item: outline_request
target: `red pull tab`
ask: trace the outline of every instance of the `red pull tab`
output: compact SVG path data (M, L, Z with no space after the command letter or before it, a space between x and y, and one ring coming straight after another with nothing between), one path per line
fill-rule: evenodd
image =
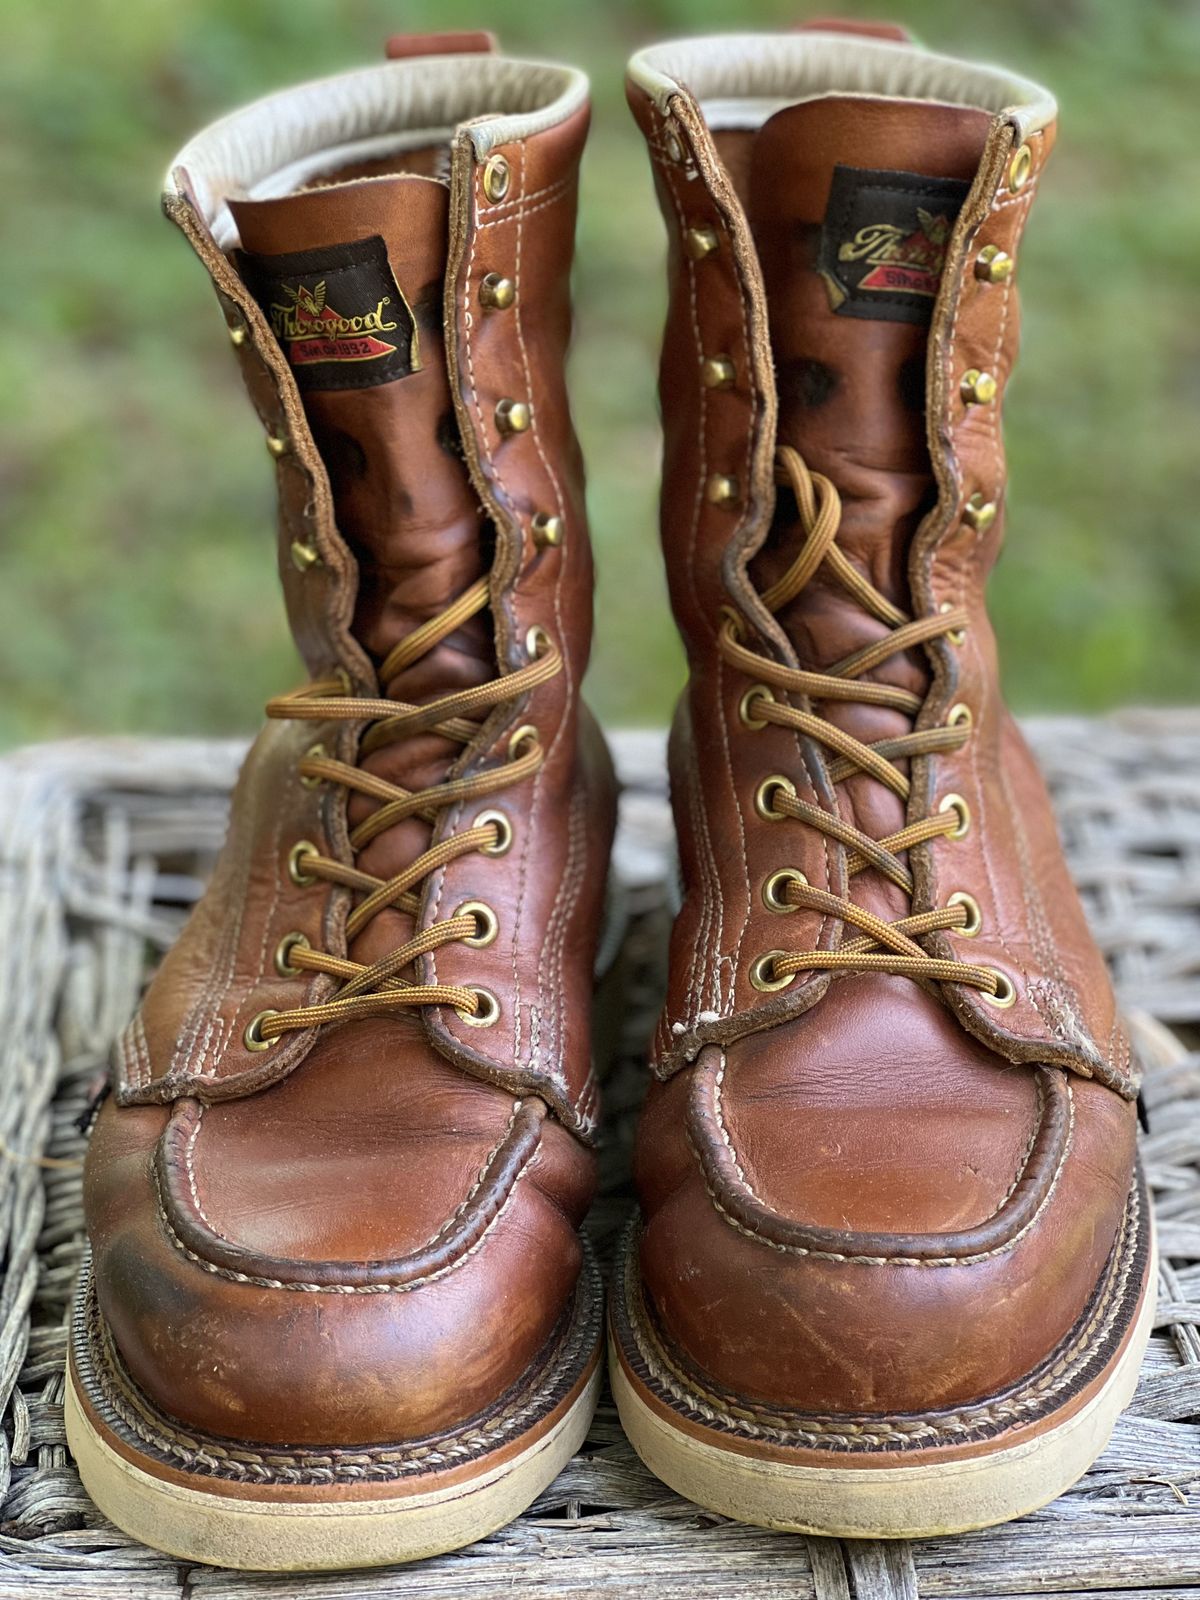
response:
M912 44L916 42L911 32L901 24L862 21L833 17L812 19L797 25L796 31L810 31L831 32L875 38L903 44Z
M485 30L469 31L465 30L418 34L394 34L387 39L385 47L386 56L390 59L406 59L431 55L496 53L499 47L496 35Z

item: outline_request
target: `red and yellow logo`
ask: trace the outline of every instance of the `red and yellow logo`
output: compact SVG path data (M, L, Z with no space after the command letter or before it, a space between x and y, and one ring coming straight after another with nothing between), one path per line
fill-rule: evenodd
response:
M323 279L311 289L283 284L282 289L288 300L287 304L272 303L269 308L270 321L276 337L288 346L288 356L294 366L333 362L363 362L394 354L398 346L376 336L398 329L396 320L385 320L385 308L391 304L391 296L381 298L373 310L356 316L342 316L328 304L326 283Z
M887 223L870 224L858 230L853 239L841 245L838 251L838 261L861 262L873 269L858 281L856 290L898 291L936 297L954 219L917 208L918 229L906 234L902 228Z

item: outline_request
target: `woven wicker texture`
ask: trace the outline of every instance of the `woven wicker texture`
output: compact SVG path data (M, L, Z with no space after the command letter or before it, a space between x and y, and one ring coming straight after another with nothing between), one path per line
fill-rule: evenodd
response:
M65 1448L61 1411L66 1312L81 1247L79 1114L149 970L173 938L213 863L242 746L228 743L106 741L37 748L0 761L0 926L17 934L0 951L0 1262L0 1600L10 1596L373 1596L855 1596L967 1596L1200 1591L1200 1063L1146 1017L1139 1022L1143 1043L1158 1062L1145 1091L1150 1131L1143 1143L1163 1254L1158 1322L1134 1404L1094 1472L1050 1509L999 1530L909 1545L791 1538L722 1521L675 1497L642 1469L605 1404L585 1450L521 1521L469 1550L413 1567L336 1577L275 1579L180 1565L121 1536L89 1506ZM1054 793L1072 866L1128 1007L1170 1023L1184 1037L1200 1023L1200 714L1179 712L1033 723L1029 729ZM603 1194L590 1223L602 1249L609 1246L628 1205L628 1153L644 1072L640 1059L658 1007L672 845L658 735L629 735L617 741L626 787L617 862L626 919L623 947L602 991L611 1056Z

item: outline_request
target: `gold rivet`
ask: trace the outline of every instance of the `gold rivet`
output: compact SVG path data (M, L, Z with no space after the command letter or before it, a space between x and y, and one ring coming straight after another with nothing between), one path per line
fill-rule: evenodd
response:
M522 433L528 430L531 424L531 413L528 404L522 401L505 398L498 403L495 409L495 420L498 430L504 435L512 435Z
M950 710L947 717L947 727L965 727L970 728L973 724L973 714L970 707L963 701L954 705Z
M966 629L952 629L947 632L946 636L953 645L960 646L966 639ZM941 614L949 613L957 608L948 600L941 603L939 610Z
M240 323L233 323L228 325L228 335L231 343L236 349L244 345L248 336L246 327Z
M491 856L501 856L510 849L514 836L511 822L504 812L497 810L485 810L477 815L472 822L472 828L480 828L490 825L495 828L497 835L496 842L491 845L479 845L479 852Z
M668 126L664 135L664 146L668 159L675 164L681 164L685 158L684 146L678 134L673 127Z
M952 793L945 796L938 806L939 813L955 812L959 820L954 830L948 834L949 838L959 840L965 837L969 831L971 823L971 813L966 800L958 794Z
M788 952L780 950L773 950L765 953L754 960L749 969L750 984L756 989L763 992L772 992L788 988L795 979L795 974L780 976L774 975L774 964L777 959L785 958Z
M979 991L981 998L988 1004L998 1009L1006 1009L1015 1004L1017 996L1015 987L1009 977L997 969L991 969L998 982L998 987L995 993L990 995L985 991Z
M291 932L283 936L277 946L274 957L274 967L281 976L288 977L300 976L302 970L292 965L289 958L294 949L301 948L311 948L309 941L302 932Z
M1015 153L1009 166L1008 179L1009 188L1014 193L1020 192L1026 185L1032 172L1033 162L1032 150L1028 144L1023 144Z
M318 742L310 746L305 753L305 759L328 759L328 751L324 743ZM317 788L323 780L318 777L307 775L302 773L299 780L302 786L308 789Z
M703 384L710 389L730 388L735 382L736 374L734 364L727 355L704 357L701 370Z
M686 229L682 238L686 254L694 261L699 261L718 250L719 244L717 233L710 227L703 226Z
M753 700L760 699L774 701L775 697L768 685L759 683L751 686L743 695L739 703L739 718L743 725L751 729L760 730L767 726L766 720L754 717L752 713Z
M500 1002L491 991L475 986L468 986L480 1002L480 1008L475 1014L456 1007L455 1012L463 1022L472 1027L484 1028L493 1025L500 1017Z
M266 1009L257 1014L247 1025L243 1034L243 1042L247 1050L258 1052L268 1050L278 1039L265 1039L261 1033L261 1026L264 1021L279 1014L276 1010Z
M561 516L538 513L532 517L531 527L535 546L540 549L561 546L564 535L564 524Z
M536 726L532 724L524 724L517 728L510 737L508 748L508 755L510 760L519 760L523 754L527 753L526 747L537 747L540 743L540 735Z
M292 540L290 547L291 562L297 571L304 573L322 564L322 559L318 551L312 546L300 540Z
M278 459L287 454L290 448L290 440L285 436L268 433L265 442L268 451L273 458Z
M999 284L1005 282L1012 274L1015 264L1012 257L997 246L989 245L981 249L975 261L974 270L975 277L981 281L991 284Z
M468 901L458 905L453 916L473 916L476 920L478 932L461 940L462 943L473 948L483 948L494 942L498 933L498 918L493 908L481 901Z
M287 858L288 873L292 882L298 886L305 887L313 885L318 881L316 877L305 872L303 866L304 859L319 854L316 846L310 841L302 839L292 846Z
M969 369L963 376L960 383L960 395L966 405L982 405L992 403L996 397L998 385L994 375L975 369Z
M797 796L794 784L784 776L775 774L765 778L759 785L754 798L755 811L765 820L784 820L786 813L774 809L770 802L776 791L780 790L793 797Z
M982 493L976 492L971 495L964 508L963 518L975 531L984 532L994 523L997 513L997 504L993 501L987 501Z
M489 273L483 278L479 288L479 301L486 310L505 310L512 306L516 297L516 287L513 280L495 273Z
M533 661L539 658L549 650L551 642L548 634L542 626L535 624L528 629L525 639L526 652Z
M761 891L764 904L768 910L776 914L789 914L801 909L786 898L786 888L789 882L808 887L809 881L804 873L792 868L784 868L770 875L764 883Z
M736 503L739 497L739 483L736 477L720 474L713 474L708 479L705 486L705 495L709 503L718 506L730 506Z
M503 200L509 192L511 172L508 160L501 154L497 153L490 156L485 164L482 182L485 196L491 203L497 203Z
M948 896L947 907L963 906L968 914L968 921L961 927L950 930L964 937L973 938L979 934L982 928L982 914L980 906L973 896L964 891L958 891Z

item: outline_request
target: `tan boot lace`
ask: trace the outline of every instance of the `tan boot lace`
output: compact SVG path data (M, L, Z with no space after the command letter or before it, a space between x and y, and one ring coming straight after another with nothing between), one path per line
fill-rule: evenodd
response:
M341 980L341 987L324 1003L259 1014L246 1029L246 1044L264 1050L284 1033L410 1007L450 1005L471 1024L484 1027L497 1019L500 1007L494 996L480 987L411 983L399 975L417 958L453 942L484 946L496 936L495 916L485 904L469 903L449 918L426 927L377 962L366 965L313 948L301 935L290 935L277 952L277 964L283 973L319 972ZM316 682L271 700L266 708L269 718L369 722L359 743L359 757L420 732L431 731L465 745L477 735L483 719L497 706L515 700L555 676L562 668L562 655L539 628L529 634L530 663L515 672L417 706L393 699L355 697L344 676ZM333 783L380 803L349 835L355 855L387 829L412 816L433 824L443 808L493 795L536 773L544 758L537 730L528 724L512 733L507 762L466 777L448 778L430 787L412 791L328 755L322 745L314 745L298 765L303 781ZM422 882L435 870L472 851L499 856L511 846L512 829L503 811L483 811L466 830L439 840L387 881L323 855L305 840L293 847L288 866L295 882L337 884L362 896L348 916L345 932L349 944L382 909L392 907L416 917L420 912ZM490 603L487 578L478 581L447 609L411 632L389 653L378 671L383 688Z
M838 493L828 478L810 471L796 450L783 446L777 452L777 480L792 487L806 538L795 560L781 578L760 596L767 609L776 614L804 588L822 564L861 606L890 629L889 634L820 672L790 669L745 646L739 621L727 613L718 644L727 662L756 680L741 701L742 719L752 728L770 723L799 732L832 752L829 779L837 785L856 772L866 772L907 802L911 783L894 763L913 757L957 750L970 738L971 720L967 707L954 707L947 724L865 744L820 715L777 701L774 690L806 697L813 703L839 701L891 707L915 719L925 701L910 690L862 680L863 675L892 657L937 638L959 634L969 621L964 608L953 608L930 618L910 619L874 587L835 544L842 509ZM915 940L938 929L978 933L979 909L967 895L955 895L944 908L887 922L844 897L811 886L800 871L788 868L773 874L765 892L776 910L807 908L827 914L862 932L835 950L769 951L752 962L750 977L755 987L767 991L785 988L803 971L877 971L929 981L970 985L1000 1006L1011 1003L1012 983L995 969L931 957ZM800 798L788 777L773 774L759 785L755 804L764 819L797 819L846 846L848 876L874 867L911 898L914 879L900 856L913 846L942 837L963 837L971 818L960 796L946 795L936 813L878 841L840 817Z

